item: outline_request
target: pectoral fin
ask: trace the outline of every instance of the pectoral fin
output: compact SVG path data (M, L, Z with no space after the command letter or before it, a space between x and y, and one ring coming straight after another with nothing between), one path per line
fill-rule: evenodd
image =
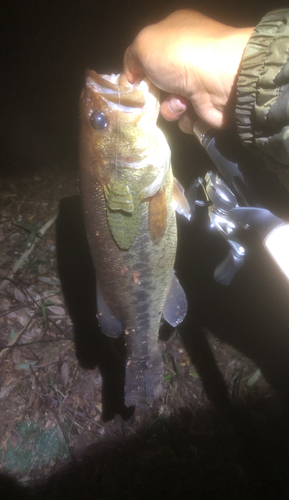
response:
M140 197L132 192L129 186L124 182L120 181L116 181L110 185L104 187L104 192L107 204L107 215L109 227L113 237L121 250L128 250L131 246L135 238L140 226L142 213Z
M104 191L108 206L109 210L114 211L122 211L125 213L132 213L134 209L133 197L131 191L129 187L125 182L119 181L115 181L112 185L104 186Z
M98 281L97 282L97 311L99 324L102 331L105 335L109 337L118 338L122 334L123 330L122 325L118 318L115 317L112 313L109 306L103 296Z
M172 275L171 283L167 295L163 310L163 315L165 319L171 326L175 327L182 322L186 315L188 306L186 297L185 293L178 280L173 270Z
M160 242L164 235L166 227L167 219L167 202L166 193L164 189L160 189L149 201L149 228L151 240L155 243Z
M184 193L184 188L176 178L174 178L173 191L173 204L174 208L179 214L184 215L189 221L191 217L191 213L190 206L186 197Z

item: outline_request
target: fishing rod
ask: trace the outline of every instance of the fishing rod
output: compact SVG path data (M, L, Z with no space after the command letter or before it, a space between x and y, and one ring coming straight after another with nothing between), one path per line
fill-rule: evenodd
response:
M194 134L218 169L218 175L211 171L207 172L204 178L199 177L194 184L195 188L202 187L206 201L195 199L195 204L209 207L208 211L211 227L215 227L231 247L228 254L215 270L214 277L217 282L223 285L230 284L236 273L243 265L247 249L240 235L240 229L254 231L259 235L264 246L284 274L289 280L289 223L265 208L259 205L258 201L254 196L254 188L252 182L246 172L246 164L248 160L245 149L240 143L230 139L227 132L213 130L209 125L199 119L194 126Z

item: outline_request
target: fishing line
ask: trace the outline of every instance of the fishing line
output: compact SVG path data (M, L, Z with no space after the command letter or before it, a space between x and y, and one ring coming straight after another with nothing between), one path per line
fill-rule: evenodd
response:
M117 178L118 159L117 148L121 146L121 139L120 120L120 92L119 79L118 81L117 89L118 93L118 106L117 127L117 131L116 150L116 176Z

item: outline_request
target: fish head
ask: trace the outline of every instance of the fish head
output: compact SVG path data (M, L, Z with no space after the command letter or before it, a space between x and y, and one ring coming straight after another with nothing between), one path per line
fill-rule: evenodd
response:
M80 109L81 129L80 148L86 148L80 153L85 155L85 163L105 186L110 182L116 165L132 165L138 163L155 151L157 147L156 123L159 112L159 91L147 78L135 84L130 84L124 75L100 75L92 70L86 70L85 85L80 96Z

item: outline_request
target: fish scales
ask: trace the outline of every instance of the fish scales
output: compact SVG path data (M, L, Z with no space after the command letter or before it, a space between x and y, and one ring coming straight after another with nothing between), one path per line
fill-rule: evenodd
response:
M161 394L164 379L162 357L158 341L158 332L163 309L171 283L176 251L177 239L176 217L173 205L173 185L174 181L171 167L144 161L143 165L133 168L131 163L151 158L169 162L168 148L163 155L154 156L154 151L160 146L155 136L160 134L155 124L158 111L153 110L152 124L148 133L141 142L140 132L137 128L141 114L137 115L135 122L129 116L129 126L120 131L122 117L114 111L110 113L106 95L99 100L99 87L91 89L91 80L82 93L80 108L81 112L80 147L80 183L86 230L97 277L98 312L100 324L104 333L111 336L117 336L124 330L127 354L125 389L125 405L137 404L143 398L149 405ZM163 217L156 217L161 230L149 231L154 216L150 212L150 201L160 190L163 194L160 198L160 206L156 208L161 211L163 206ZM95 113L96 107L98 112L105 114L111 130L94 130L91 126L91 113ZM131 213L114 210L115 206L123 201L128 210L133 211L139 202L141 218L130 227ZM123 218L132 232L130 248L121 248L120 245L127 244L126 236L121 240L116 226L121 226ZM155 183L160 173L164 172L155 193L146 192L147 188ZM108 141L104 142L103 137L106 132ZM109 218L117 216L112 223ZM128 116L124 115L124 125ZM130 197L122 193L132 193ZM91 71L94 80L98 83Z

